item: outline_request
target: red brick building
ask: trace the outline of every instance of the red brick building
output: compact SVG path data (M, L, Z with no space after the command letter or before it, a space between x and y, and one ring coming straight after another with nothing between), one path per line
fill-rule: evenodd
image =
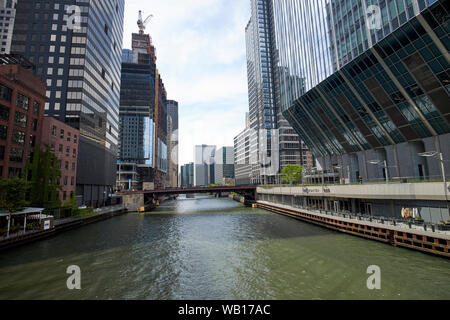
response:
M34 68L28 62L11 58L2 57L0 60L0 171L0 178L6 178L21 175L36 143L39 144L42 131L42 125L46 95L46 83L32 73L26 68Z
M44 151L47 144L59 160L59 168L61 171L61 176L59 184L62 188L60 195L60 199L63 204L70 199L72 193L75 194L76 188L77 162L78 158L79 130L73 128L66 124L51 117L44 117L42 128L41 143L41 147Z

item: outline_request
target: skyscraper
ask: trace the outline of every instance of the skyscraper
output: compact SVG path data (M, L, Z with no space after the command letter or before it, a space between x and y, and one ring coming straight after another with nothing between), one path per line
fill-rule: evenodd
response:
M235 179L234 154L234 147L222 147L215 152L214 163L214 184L224 184L224 179Z
M47 82L47 102L45 106L46 115L51 116L80 130L79 157L77 175L77 194L85 205L99 206L104 204L115 183L115 178L119 125L119 99L124 7L124 0L104 1L86 1L66 0L46 2L35 0L18 0L11 52L22 54L37 65L37 75Z
M282 115L279 106L280 101L279 82L277 66L278 53L274 37L274 26L272 0L251 0L251 18L246 28L247 64L249 107L250 149L252 168L252 178L254 182L274 181L281 168L289 164L302 164L302 150L299 137Z
M214 171L214 159L216 150L216 146L210 145L196 145L194 152L194 186L207 186L210 184L214 183L214 177L213 179Z
M178 165L179 167L178 158L179 129L178 112L178 102L173 100L167 100L167 112L172 120L172 132L170 137L169 152L170 157L169 166L169 176L170 186L174 187L178 186Z
M170 153L167 147L170 139L168 131L171 127L172 120L168 118L165 89L156 65L156 51L150 35L142 33L132 33L132 50L123 49L122 66L122 76L120 104L120 137L119 160L128 163L135 163L138 184L138 188L153 188L163 187L170 184L169 165Z
M331 171L336 167L340 168L341 176L353 183L360 177L364 180L383 179L387 177L413 177L420 179L441 177L437 159L421 157L425 152L442 153L447 160L450 156L450 65L448 28L450 13L450 0L405 0L372 1L370 7L366 1L357 0L349 7L347 1L318 0L314 1L289 0L285 1L274 1L275 31L280 58L278 67L280 71L283 114L316 156L320 168Z
M10 52L13 32L15 20L17 0L0 0L0 54L9 54Z

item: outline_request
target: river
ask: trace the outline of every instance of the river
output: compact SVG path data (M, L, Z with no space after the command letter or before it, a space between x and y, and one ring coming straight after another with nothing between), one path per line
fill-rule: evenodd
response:
M5 251L0 253L0 299L249 299L450 299L450 261L445 259L336 232L259 209L246 208L230 199L200 198L165 202L154 212L143 214L131 213L63 233L51 238ZM79 266L81 271L81 290L67 290L67 267L71 265ZM369 290L366 284L368 277L367 268L372 265L380 266L381 290Z

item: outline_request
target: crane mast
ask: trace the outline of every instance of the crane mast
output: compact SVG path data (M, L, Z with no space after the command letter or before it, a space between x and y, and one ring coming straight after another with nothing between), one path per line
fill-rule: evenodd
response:
M140 34L144 34L146 27L150 21L153 17L153 15L149 15L144 21L142 13L144 13L140 10L139 12L138 19L137 23L139 28L139 32Z

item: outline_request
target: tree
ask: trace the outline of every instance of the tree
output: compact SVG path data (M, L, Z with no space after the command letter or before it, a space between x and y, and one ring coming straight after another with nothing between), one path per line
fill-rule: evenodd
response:
M296 182L300 182L302 178L302 174L303 168L301 165L296 165L288 164L283 168L281 172L282 176L282 182L292 184Z
M44 208L55 208L61 206L61 202L59 199L59 191L63 188L57 183L61 176L61 172L59 169L58 160L54 153L50 151L49 145L46 145L46 151L42 151L39 146L35 147L33 155L32 162L27 164L27 180L29 180L31 184L30 197L31 205Z
M8 179L0 179L0 209L8 211L8 225L10 225L12 213L20 210L28 205L28 202L26 201L27 193L30 187L30 183L24 179L15 177ZM7 235L9 237L9 229Z

